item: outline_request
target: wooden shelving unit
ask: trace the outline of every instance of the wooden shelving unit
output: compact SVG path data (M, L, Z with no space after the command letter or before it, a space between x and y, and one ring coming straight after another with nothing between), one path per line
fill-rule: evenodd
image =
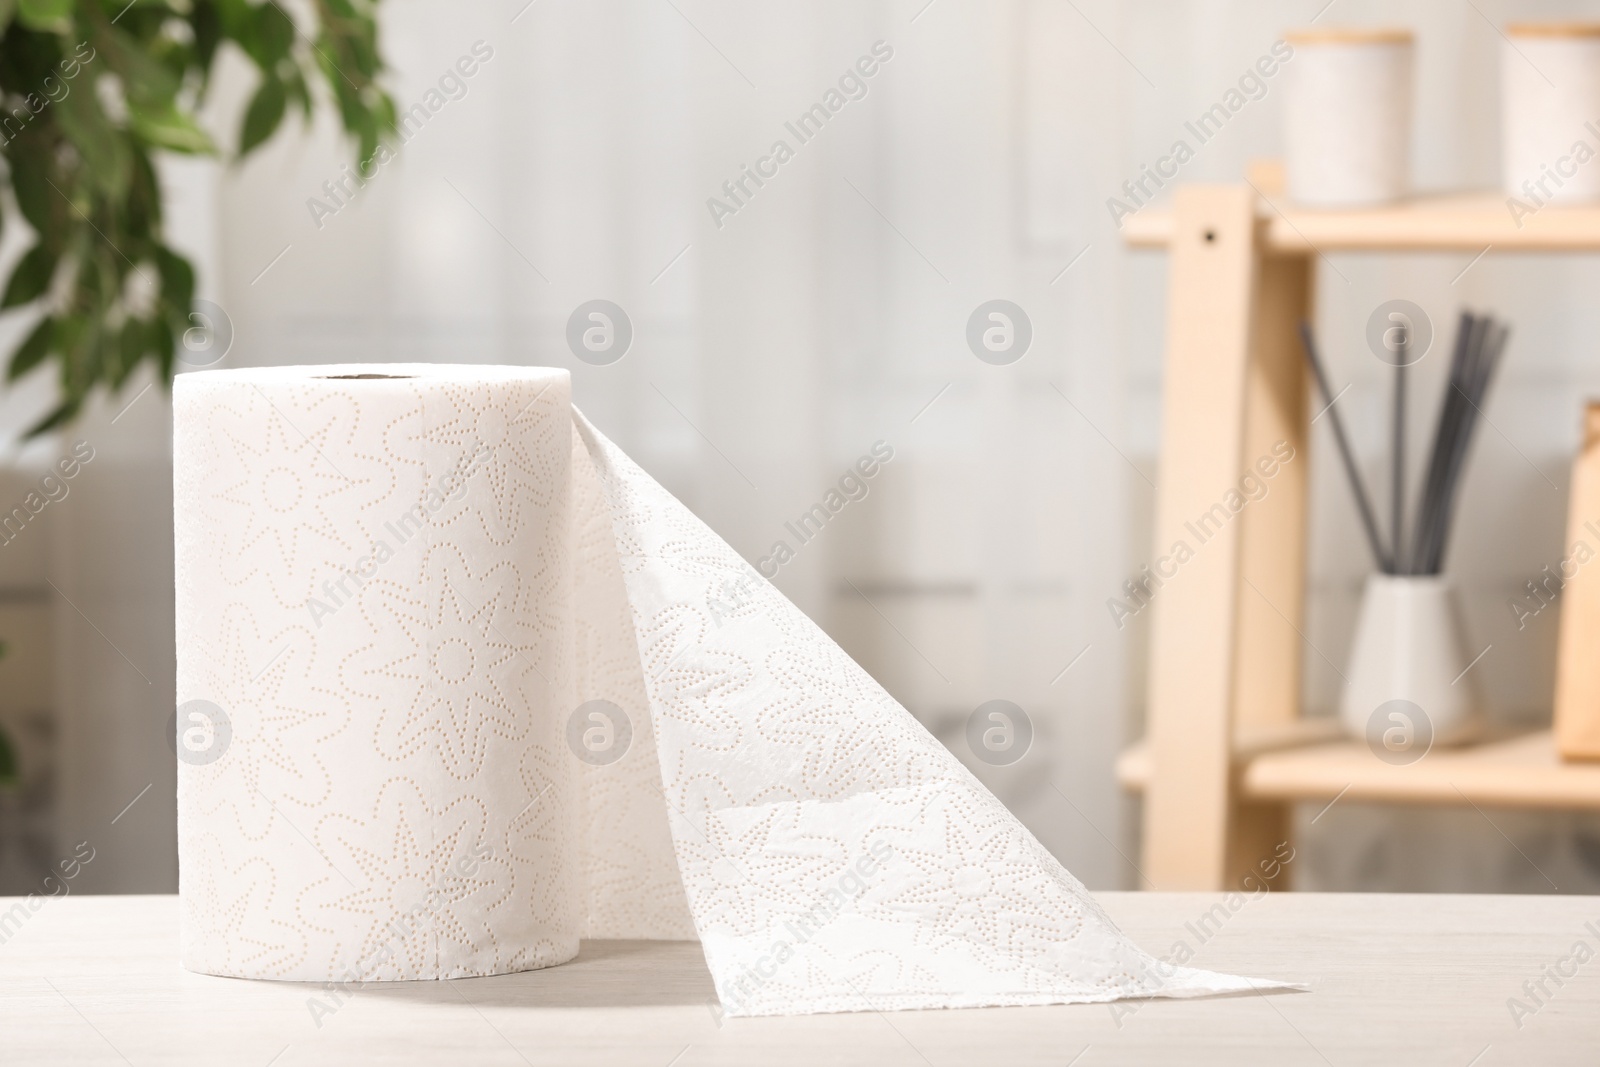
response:
M1119 781L1145 795L1143 871L1165 889L1221 890L1232 886L1289 834L1288 808L1296 801L1332 800L1600 810L1600 764L1564 763L1548 729L1458 749L1436 749L1412 765L1390 766L1358 742L1341 740L1335 723L1299 715L1310 403L1295 331L1310 316L1317 264L1331 252L1456 252L1472 256L1519 252L1600 252L1600 207L1542 208L1517 223L1500 193L1422 197L1390 207L1344 211L1306 210L1283 201L1279 167L1257 166L1241 186L1179 186L1171 210L1146 210L1124 219L1123 237L1131 247L1167 250L1170 266L1162 454L1153 545L1158 554L1187 539L1194 555L1153 601L1147 737L1118 760ZM1205 513L1263 456L1285 442L1295 453L1271 478L1269 492L1196 544L1192 520Z

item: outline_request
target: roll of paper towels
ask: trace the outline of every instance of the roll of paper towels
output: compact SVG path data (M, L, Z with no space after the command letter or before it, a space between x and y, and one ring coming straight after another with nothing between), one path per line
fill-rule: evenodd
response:
M1554 23L1507 25L1501 58L1503 174L1507 194L1519 202L1511 207L1517 220L1547 203L1582 203L1600 198L1600 163L1594 162L1600 147L1600 24Z
M204 973L342 984L486 975L557 965L575 956L581 938L699 938L725 1011L735 1015L1114 1000L1279 987L1154 959L1125 939L1082 887L963 766L777 590L573 410L567 372L541 368L367 365L192 372L174 383L180 872L184 966Z
M1408 30L1329 29L1300 31L1284 35L1294 50L1292 62L1286 62L1285 141L1288 194L1297 203L1317 207L1349 207L1386 203L1406 196L1409 182L1413 42Z

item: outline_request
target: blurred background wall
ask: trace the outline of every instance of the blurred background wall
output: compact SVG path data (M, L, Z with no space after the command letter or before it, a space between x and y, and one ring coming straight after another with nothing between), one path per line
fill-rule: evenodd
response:
M1292 25L1403 22L1419 34L1413 175L1421 188L1491 187L1498 180L1497 25L1510 18L1600 17L1600 3L1109 0L870 0L752 4L713 0L384 0L384 32L395 99L405 111L476 47L477 68L363 189L329 196L355 155L328 124L290 129L243 167L172 160L169 225L201 268L201 294L225 309L234 337L219 367L345 361L501 362L569 367L583 410L753 563L877 440L895 451L865 500L853 504L783 567L776 582L963 759L967 715L993 697L1019 703L1035 723L1034 753L1013 767L973 769L1092 888L1136 885L1137 806L1116 789L1111 762L1141 728L1148 612L1117 625L1105 604L1146 561L1159 443L1166 263L1160 254L1125 252L1107 204ZM26 787L0 799L0 893L28 891L56 854L87 838L98 850L79 891L175 890L170 414L163 386L141 380L59 437L23 444L14 435L48 404L49 382L28 379L0 395L6 504L79 439L96 455L69 491L0 553L0 716L24 749ZM1490 255L1331 256L1318 280L1318 324L1362 458L1377 477L1388 391L1361 335L1369 311L1392 296L1418 301L1444 332L1461 305L1494 310L1516 326L1510 353L1475 448L1451 568L1462 587L1482 680L1498 717L1530 720L1549 713L1556 613L1518 623L1507 603L1561 551L1566 484L1582 401L1599 386L1595 261ZM1342 803L1315 824L1300 816L1298 888L1600 891L1600 823L1580 817L1366 809ZM1321 425L1315 438L1306 699L1311 711L1332 712L1367 560ZM892 50L866 87L732 214L716 219L706 205L777 139L877 42ZM1271 83L1183 168L1181 181L1238 182L1249 159L1279 153L1280 89ZM571 310L594 297L622 305L636 332L625 359L603 368L575 360L563 336ZM978 362L963 336L973 308L996 297L1022 305L1035 333L1025 359L1004 368ZM223 72L215 103L236 116L253 86L241 63ZM1443 359L1425 361L1412 395L1430 420ZM8 264L26 243L8 231L0 256ZM11 345L27 324L4 321L0 336Z

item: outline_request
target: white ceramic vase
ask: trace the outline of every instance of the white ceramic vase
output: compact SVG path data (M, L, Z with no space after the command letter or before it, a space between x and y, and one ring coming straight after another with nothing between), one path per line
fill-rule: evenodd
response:
M1482 706L1463 637L1453 584L1444 576L1374 574L1367 581L1348 668L1340 715L1348 734L1368 741L1381 756L1410 754L1419 759L1433 745L1454 745L1473 739L1483 728Z

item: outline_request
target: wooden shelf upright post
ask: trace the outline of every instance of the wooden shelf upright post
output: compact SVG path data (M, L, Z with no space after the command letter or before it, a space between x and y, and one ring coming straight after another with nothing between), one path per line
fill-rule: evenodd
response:
M1171 214L1169 303L1160 476L1153 556L1169 556L1180 542L1192 553L1154 597L1147 731L1150 773L1145 799L1143 862L1145 875L1161 890L1219 890L1234 887L1288 835L1287 804L1244 799L1234 770L1234 738L1241 732L1290 726L1298 718L1305 569L1305 515L1309 469L1306 382L1296 329L1311 314L1312 250L1269 249L1254 189L1245 185L1179 187ZM1255 500L1240 481L1252 470L1267 494ZM1236 514L1228 505L1246 499Z

